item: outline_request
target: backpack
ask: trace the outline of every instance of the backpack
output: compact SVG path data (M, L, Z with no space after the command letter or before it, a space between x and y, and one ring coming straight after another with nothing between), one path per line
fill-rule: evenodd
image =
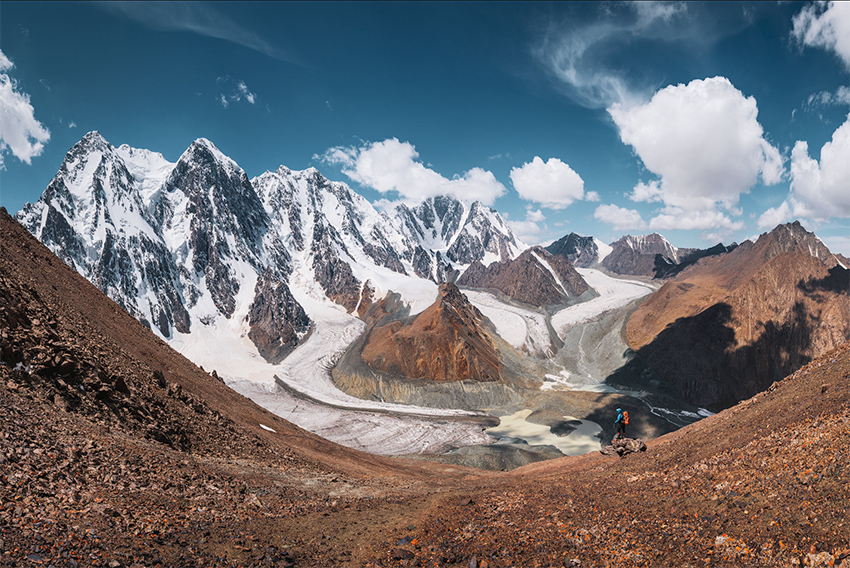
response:
M630 420L628 411L624 411L623 414L623 421L624 425L628 425L630 424Z

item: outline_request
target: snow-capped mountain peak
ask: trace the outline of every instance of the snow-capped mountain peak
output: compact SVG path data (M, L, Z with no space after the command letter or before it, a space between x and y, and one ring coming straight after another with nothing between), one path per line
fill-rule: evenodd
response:
M411 209L403 206L389 212L380 211L345 184L328 180L315 167L296 172L282 165L251 180L240 166L204 137L194 141L174 164L156 152L124 145L115 148L97 132L89 132L68 153L63 164L40 199L15 215L19 221L56 253L126 309L168 340L192 333L198 326L221 325L263 344L262 352L280 355L287 345L275 345L274 335L295 325L286 318L297 320L296 333L281 334L280 341L297 341L305 334L305 318L298 302L332 301L351 312L360 304L364 293L383 294L391 290L400 291L406 300L424 308L434 300L436 283L454 278L458 270L471 262L513 258L526 247L516 240L499 213L478 203L467 206L453 197L434 197ZM299 282L290 294L287 282Z

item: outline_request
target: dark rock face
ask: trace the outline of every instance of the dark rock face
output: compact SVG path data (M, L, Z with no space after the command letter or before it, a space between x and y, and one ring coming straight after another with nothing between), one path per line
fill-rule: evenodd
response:
M276 279L273 272L267 269L261 275L256 284L254 299L247 318L250 328L249 337L257 347L261 356L272 364L277 364L296 347L300 339L309 330L310 320L299 303L295 300L286 284Z
M655 270L656 262L656 255L660 255L672 263L677 264L683 256L692 253L695 249L679 249L673 246L661 235L656 233L645 236L634 236L628 235L611 244L613 250L607 257L602 260L601 265L615 274L652 276Z
M547 251L554 255L559 255L564 257L574 266L585 268L589 267L598 261L598 248L593 238L579 235L575 233L571 233L545 247Z
M546 305L557 304L580 295L591 288L575 270L568 260L562 256L549 253L546 249L535 247L524 252L516 259L494 263L487 267L476 261L465 271L457 281L457 285L478 288L495 289L518 301L540 307Z
M728 253L738 247L737 242L725 247L722 243L716 245L707 249L698 249L682 256L680 261L676 263L661 254L656 254L655 261L654 278L670 278L676 275L689 266L694 264L703 258Z
M392 322L372 329L362 352L363 361L374 369L414 379L424 378L436 381L458 381L463 380L494 381L500 378L501 365L499 352L492 339L482 326L483 317L454 284L446 283L440 286L440 295L435 303L412 320Z
M259 258L262 254L262 238L268 229L269 220L244 171L220 156L211 144L205 141L195 141L176 164L165 184L166 196L180 191L189 201L186 209L190 227L189 246L193 252L192 267L196 273L204 274L214 303L221 313L230 318L235 308L235 297L239 290L240 283L226 261L234 257L245 259L259 272L263 269ZM228 242L228 236L233 240L235 251Z
M313 268L316 281L320 284L329 298L342 306L350 312L354 310L358 303L361 286L360 282L355 278L348 263L340 259L335 247L331 246L330 242L335 239L335 229L331 226L327 226L317 223L314 228L314 238L311 250L313 257Z

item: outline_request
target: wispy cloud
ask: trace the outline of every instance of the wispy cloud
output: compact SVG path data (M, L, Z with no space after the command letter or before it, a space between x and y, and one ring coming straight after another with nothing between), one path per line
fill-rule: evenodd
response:
M199 2L95 2L97 6L112 13L132 20L152 29L162 31L186 31L223 40L264 54L274 59L294 64L300 64L297 58L269 42L254 32L240 25L220 12L210 4Z
M687 15L687 6L683 3L664 3L636 2L621 6L605 4L602 16L589 23L577 24L551 23L533 53L547 70L564 85L568 95L578 103L589 108L604 108L616 103L627 105L643 102L651 89L643 89L630 84L621 71L608 64L606 57L613 44L623 46L636 39L647 38L669 39L672 34L671 29Z
M660 86L664 80L649 63L645 69L634 65L624 69L622 56L639 45L655 44L677 52L677 58L683 58L751 25L757 20L762 8L755 4L740 12L731 11L717 3L657 2L605 2L597 4L570 3L567 17L550 17L531 49L534 56L565 94L578 104L590 108L607 108L614 104L629 106L645 102Z
M229 76L217 77L216 83L220 85L231 83L237 83L231 90L230 94L226 95L222 92L217 98L218 102L226 109L230 103L244 100L253 105L256 101L257 95L249 89L244 81L235 81Z

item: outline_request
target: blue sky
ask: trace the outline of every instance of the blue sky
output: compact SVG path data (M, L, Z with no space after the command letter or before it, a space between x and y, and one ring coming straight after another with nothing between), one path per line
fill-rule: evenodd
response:
M573 231L610 242L625 234L660 232L678 246L707 246L752 238L781 222L799 219L835 251L850 254L850 4L770 3L237 3L49 3L4 1L0 7L0 204L12 212L37 199L57 171L66 151L89 130L98 130L112 143L156 150L173 162L198 137L209 138L253 177L284 164L293 170L314 166L331 179L343 181L380 205L444 193L483 200L504 214L527 243L546 242Z

